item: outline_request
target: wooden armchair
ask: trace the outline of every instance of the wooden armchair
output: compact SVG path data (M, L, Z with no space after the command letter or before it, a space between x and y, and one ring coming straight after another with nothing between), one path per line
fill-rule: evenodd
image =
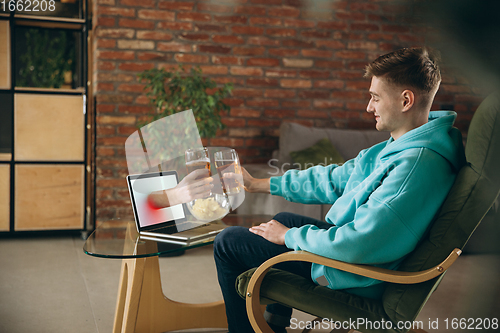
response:
M257 268L245 272L238 278L237 289L241 296L246 298L247 310L251 324L256 332L273 333L264 319L261 310L261 304L277 302L325 319L330 323L340 323L341 329L336 331L351 331L351 326L341 324L354 321L356 330L367 333L372 332L402 333L410 331L415 332L425 332L422 327L411 327L420 311L443 277L445 272L458 257L469 238L488 211L500 193L500 163L500 95L496 94L488 97L480 106L474 116L469 129L466 150L467 164L461 169L451 190L429 232L416 249L404 259L398 271L394 271L363 265L355 265L326 258L302 251L291 252L272 258ZM388 282L381 299L371 299L317 285L306 279L291 273L272 268L276 264L283 261L300 261L302 260L329 266L349 272Z

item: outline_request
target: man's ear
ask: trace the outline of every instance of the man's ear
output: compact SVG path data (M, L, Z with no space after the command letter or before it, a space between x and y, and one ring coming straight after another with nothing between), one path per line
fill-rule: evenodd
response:
M414 105L415 101L415 97L414 93L410 90L405 90L402 92L403 102L403 107L402 111L405 112L409 110Z

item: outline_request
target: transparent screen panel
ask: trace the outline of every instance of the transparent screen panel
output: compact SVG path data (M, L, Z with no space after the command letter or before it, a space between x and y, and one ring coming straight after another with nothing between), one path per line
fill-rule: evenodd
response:
M226 147L203 147L192 111L188 110L155 121L142 127L126 139L125 148L129 173L128 184L135 215L145 227L160 223L171 221L177 222L186 220L208 222L220 219L239 206L244 200L244 191L238 157L233 158L233 165L224 165L223 169L215 157L222 152L234 150Z

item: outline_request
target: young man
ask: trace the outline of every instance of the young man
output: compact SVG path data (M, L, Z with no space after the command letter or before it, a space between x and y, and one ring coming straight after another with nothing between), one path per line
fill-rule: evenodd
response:
M290 201L314 204L334 204L326 216L326 222L288 213L280 213L270 221L249 229L235 227L227 229L216 237L214 252L220 286L225 300L230 333L253 332L246 315L245 302L237 294L234 286L236 277L248 269L259 265L269 258L290 250L304 250L327 257L347 262L373 265L395 270L404 257L413 250L425 232L447 195L464 160L461 134L452 127L457 113L445 111L429 112L440 83L441 77L436 57L423 47L399 50L380 57L367 66L365 76L371 79L370 96L367 112L374 115L377 130L390 132L390 139L360 152L358 156L342 165L316 166L303 171L290 170L282 176L268 179L255 179L244 170L245 189L251 192L264 192L282 196ZM278 267L311 279L318 284L372 298L380 298L385 286L379 281L314 264L294 262L282 264ZM292 309L273 303L266 310L265 318L276 332L284 332L289 323Z

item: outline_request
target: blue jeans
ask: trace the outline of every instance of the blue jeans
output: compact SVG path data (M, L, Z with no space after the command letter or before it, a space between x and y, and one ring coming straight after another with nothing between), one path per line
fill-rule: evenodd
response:
M246 227L228 227L215 238L214 245L214 256L217 269L218 279L225 303L229 333L254 333L247 316L245 301L237 293L235 286L236 278L242 273L251 268L257 267L267 260L273 257L292 250L285 246L272 243L261 237L250 232ZM323 221L291 213L279 213L273 219L288 227L299 227L309 224L313 224L323 229L329 229L332 225ZM289 325L292 309L279 304L269 304L266 309L266 320L275 327L282 327L281 332ZM297 274L311 280L311 264L304 262L288 262L278 264L274 267Z

